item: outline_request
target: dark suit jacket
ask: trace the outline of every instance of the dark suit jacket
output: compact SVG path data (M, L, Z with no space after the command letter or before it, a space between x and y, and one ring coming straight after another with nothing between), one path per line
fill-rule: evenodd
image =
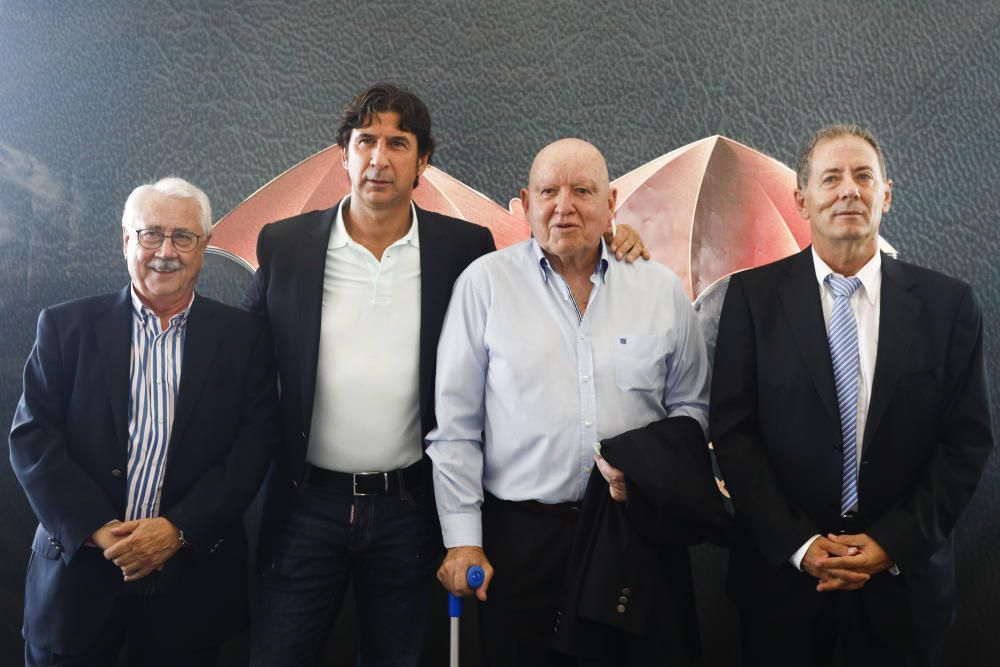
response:
M661 420L602 441L602 456L627 476L628 503L613 502L601 473L595 467L589 480L570 553L564 597L555 647L563 652L606 660L609 664L654 665L695 659L701 653L688 546L706 541L727 542L732 526L715 481L706 442L700 425L693 419L681 417Z
M816 614L832 596L814 592L815 579L788 564L788 559L812 534L868 532L903 570L900 576L878 573L859 592L874 630L891 641L913 645L936 642L952 620L955 594L952 530L976 486L993 442L982 345L983 329L979 307L968 285L940 274L883 256L879 336L874 378L861 455L858 517L847 524L839 515L842 457L839 421L830 354L810 248L794 256L732 277L723 308L717 343L711 401L711 435L742 530L730 563L730 592L744 608L761 602L779 618Z
M294 487L302 480L313 408L319 343L323 284L329 238L337 212L337 206L323 211L314 211L264 226L259 236L257 248L259 267L244 304L250 310L270 320L281 387L282 442L275 459L276 464L265 507L260 546L260 563L266 562L278 527L284 522ZM492 236L487 228L417 208L420 245L421 297L419 345L420 409L423 435L436 425L433 404L437 343L454 282L462 271L476 258L496 248ZM430 489L430 465L425 472ZM429 503L428 512L435 513L433 503Z
M182 530L191 544L168 561L165 569L133 584L123 584L120 570L95 548L84 545L93 532L112 519L124 519L127 485L129 386L132 305L128 287L119 293L73 301L43 310L39 316L36 341L25 368L23 394L15 414L9 443L12 466L39 521L27 575L23 637L38 647L58 653L76 653L90 646L97 638L118 596L128 593L154 594L149 606L165 641L184 647L215 645L246 624L246 537L241 516L260 486L278 435L277 404L270 338L264 325L245 312L196 296L187 321L181 375L161 500L161 514Z

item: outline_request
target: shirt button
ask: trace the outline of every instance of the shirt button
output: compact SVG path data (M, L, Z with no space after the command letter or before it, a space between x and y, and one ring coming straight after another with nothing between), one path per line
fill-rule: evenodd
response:
M592 467L591 466L587 466L585 469L585 472L589 472L588 473L592 471Z
M589 382L590 378L590 376L588 375L583 375L582 378L583 382Z
M577 335L580 340L585 340L585 335L581 333Z
M588 420L584 422L584 425L587 427L591 427L592 425L592 421Z

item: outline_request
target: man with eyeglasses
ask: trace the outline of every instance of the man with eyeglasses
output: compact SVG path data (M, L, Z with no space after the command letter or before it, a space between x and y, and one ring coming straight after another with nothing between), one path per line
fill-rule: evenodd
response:
M26 665L111 665L126 642L128 665L212 665L218 661L219 644L242 629L247 619L246 566L247 541L241 517L260 485L278 437L276 378L267 326L249 314L195 294L194 289L211 233L211 208L203 191L177 177L136 188L126 202L122 222L123 249L132 283L118 293L81 299L44 309L39 316L36 341L24 370L24 391L14 418L9 444L12 466L38 519L27 576L24 626Z

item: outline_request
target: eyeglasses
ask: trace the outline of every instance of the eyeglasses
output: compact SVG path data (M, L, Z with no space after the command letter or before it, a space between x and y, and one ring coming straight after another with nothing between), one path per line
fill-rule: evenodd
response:
M165 239L170 239L175 249L180 252L189 252L195 249L198 245L202 237L191 232L183 231L176 232L171 235L166 235L162 231L154 229L134 229L139 244L146 249L155 250L161 247Z

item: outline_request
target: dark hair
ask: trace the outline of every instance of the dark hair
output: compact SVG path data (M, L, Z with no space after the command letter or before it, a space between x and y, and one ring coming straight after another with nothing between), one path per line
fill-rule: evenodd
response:
M799 155L796 172L797 186L800 190L805 190L810 173L812 155L816 146L820 141L837 138L843 136L855 136L863 139L870 144L876 153L883 181L887 179L886 162L880 144L871 131L867 129L854 124L836 124L826 126L815 132L807 145Z
M434 151L436 142L431 134L431 119L427 106L414 94L401 86L387 83L378 83L357 94L344 109L341 116L341 123L336 132L336 142L341 149L346 151L353 129L369 126L378 112L396 112L399 116L399 125L400 129L414 134L417 140L418 155L426 158L429 165Z

